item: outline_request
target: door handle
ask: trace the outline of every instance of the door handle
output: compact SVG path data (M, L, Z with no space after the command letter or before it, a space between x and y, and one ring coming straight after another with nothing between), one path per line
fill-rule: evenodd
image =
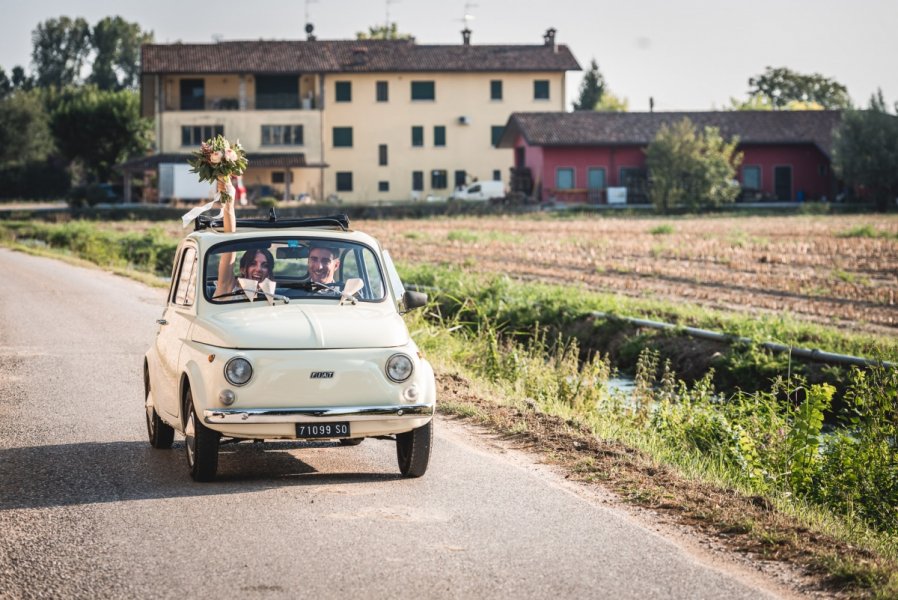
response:
M168 321L164 319L157 319L156 322L159 325L163 326L168 324Z

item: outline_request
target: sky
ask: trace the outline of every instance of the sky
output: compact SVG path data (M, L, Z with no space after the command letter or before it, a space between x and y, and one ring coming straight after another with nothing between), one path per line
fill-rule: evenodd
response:
M462 16L471 14L472 44L541 44L546 28L555 27L557 43L568 45L584 70L595 59L611 93L629 100L630 111L648 110L651 96L656 111L721 109L729 105L731 98L746 98L749 78L763 73L767 66L784 67L803 73L819 73L846 85L854 104L866 106L871 95L881 88L889 107L898 101L898 0L633 0L610 2L600 0L364 0L218 0L209 3L190 0L122 0L112 3L81 0L0 0L3 34L0 38L0 65L8 74L15 64L30 70L31 33L39 22L60 16L83 17L92 25L105 16L118 15L154 33L156 42L211 43L216 36L224 40L305 39L306 14L319 39L351 39L372 25L396 21L400 32L412 34L422 44L461 43ZM567 73L567 106L576 99L582 72Z

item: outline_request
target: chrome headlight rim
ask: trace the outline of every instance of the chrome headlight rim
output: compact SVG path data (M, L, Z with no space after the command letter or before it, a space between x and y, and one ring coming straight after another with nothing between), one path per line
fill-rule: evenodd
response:
M397 383L402 383L408 381L414 372L414 362L411 357L404 353L397 353L390 356L385 363L385 374L390 381ZM404 359L408 364L408 374L402 378L396 378L391 373L391 365L397 360L401 360Z
M254 373L254 369L249 359L244 356L235 356L228 360L224 367L224 377L231 385L239 387L247 384L252 380ZM249 375L242 382L231 377L230 368L237 361L245 362L249 370Z

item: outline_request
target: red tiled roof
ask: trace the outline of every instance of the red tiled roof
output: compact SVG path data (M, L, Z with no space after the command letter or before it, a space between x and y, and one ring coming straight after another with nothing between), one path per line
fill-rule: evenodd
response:
M548 71L581 70L579 65L566 45L420 45L408 40L329 40L325 41L238 41L201 44L149 44L142 46L141 62L143 74L206 73L332 73L355 72Z
M832 151L833 131L841 121L841 111L733 111L629 113L614 113L587 111L568 113L512 113L498 147L513 147L518 134L522 135L529 145L542 146L646 145L652 141L662 125L675 123L687 117L698 129L708 126L717 127L726 139L738 136L741 144L782 144L813 143L829 157Z

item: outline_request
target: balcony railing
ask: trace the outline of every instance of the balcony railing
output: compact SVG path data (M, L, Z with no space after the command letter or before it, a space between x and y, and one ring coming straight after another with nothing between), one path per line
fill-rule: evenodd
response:
M257 94L246 98L244 110L312 110L320 106L319 98L307 96L301 98L295 94ZM221 97L207 97L203 99L193 99L188 103L179 103L177 99L167 99L164 111L231 111L241 110L239 96L223 96Z

